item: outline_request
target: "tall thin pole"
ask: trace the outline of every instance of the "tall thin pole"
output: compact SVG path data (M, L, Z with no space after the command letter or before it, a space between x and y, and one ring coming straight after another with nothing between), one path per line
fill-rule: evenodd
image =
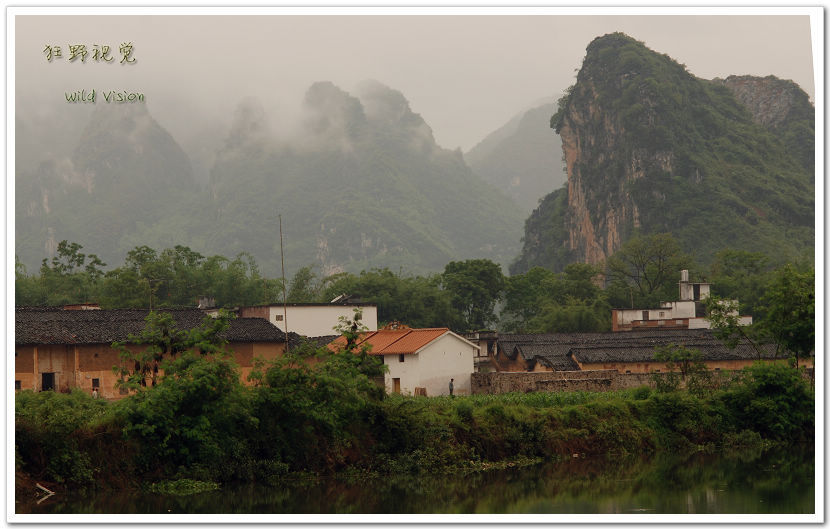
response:
M282 284L284 319L284 329L286 340L286 354L289 350L287 315L286 292L286 287L284 263L283 239L281 218L281 214L278 215L279 223L280 242L281 262Z

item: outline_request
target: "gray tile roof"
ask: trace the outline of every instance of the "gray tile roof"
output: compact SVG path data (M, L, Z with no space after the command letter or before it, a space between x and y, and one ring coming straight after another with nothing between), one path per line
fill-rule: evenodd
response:
M743 341L734 349L726 348L709 329L675 329L655 331L638 331L603 333L510 334L500 334L498 339L500 351L514 359L518 353L529 363L540 361L556 370L577 370L575 359L582 363L616 363L653 361L655 348L672 343L700 351L703 360L750 360L758 358L758 354L748 342ZM762 358L775 358L775 345L761 345Z
M129 334L139 334L144 327L149 310L145 309L79 310L65 310L59 307L19 307L15 313L15 344L20 345L53 344L109 344L115 341L124 341L128 339ZM230 342L285 342L285 334L266 320L259 318L238 318L231 321L229 328L219 336ZM161 309L157 311L172 314L178 329L191 329L199 326L205 317L205 313L198 309Z

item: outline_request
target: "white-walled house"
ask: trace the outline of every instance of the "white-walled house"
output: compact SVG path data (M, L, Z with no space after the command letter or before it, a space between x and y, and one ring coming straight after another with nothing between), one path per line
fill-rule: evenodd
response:
M681 279L679 283L679 301L665 301L660 303L660 309L612 309L612 331L680 329L708 329L712 326L706 317L705 302L710 293L710 284L702 282L690 282L688 270L681 270ZM752 325L752 316L739 316L739 325Z
M474 371L474 359L478 350L477 346L446 328L413 329L400 324L390 324L387 328L361 335L356 345L370 345L369 354L381 356L388 370L383 379L388 393L416 394L416 388L424 388L426 396L449 395L449 382L453 378L454 394L469 394L471 386L471 375ZM341 349L345 344L345 339L341 336L329 346L336 350Z
M360 309L362 313L361 323L369 330L377 330L377 305L368 303L349 303L345 304L335 303L288 303L284 308L282 304L276 304L246 307L239 308L239 317L258 317L266 319L283 331L293 332L303 336L312 337L333 335L338 333L333 329L339 324L339 318L344 317L350 320L354 317L354 308Z

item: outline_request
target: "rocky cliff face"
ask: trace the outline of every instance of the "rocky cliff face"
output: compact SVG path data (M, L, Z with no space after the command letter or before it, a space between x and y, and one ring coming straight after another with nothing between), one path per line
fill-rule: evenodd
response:
M722 247L772 251L781 243L793 254L812 244L813 189L809 168L812 152L813 121L806 95L791 82L770 78L731 77L724 81L708 81L694 77L682 65L621 33L596 38L589 46L576 83L562 99L550 125L560 134L568 173L567 195L544 200L526 223L523 252L511 268L515 274L535 265L560 270L569 262L601 263L634 234L671 232L685 248L704 262Z
M753 121L769 129L776 129L782 127L788 122L799 118L805 108L812 109L807 96L799 86L791 81L778 79L774 76L763 77L745 76L730 76L725 79L714 79L713 82L722 84L730 89L737 100L750 111Z

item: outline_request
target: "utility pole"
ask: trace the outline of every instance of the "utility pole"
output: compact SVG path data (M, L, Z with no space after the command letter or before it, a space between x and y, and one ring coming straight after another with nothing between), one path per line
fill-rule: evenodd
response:
M287 318L286 289L284 261L283 240L281 217L281 214L278 214L279 224L280 243L281 263L282 285L283 300L284 320L284 328L286 343L285 350L287 354L289 351L288 331Z

